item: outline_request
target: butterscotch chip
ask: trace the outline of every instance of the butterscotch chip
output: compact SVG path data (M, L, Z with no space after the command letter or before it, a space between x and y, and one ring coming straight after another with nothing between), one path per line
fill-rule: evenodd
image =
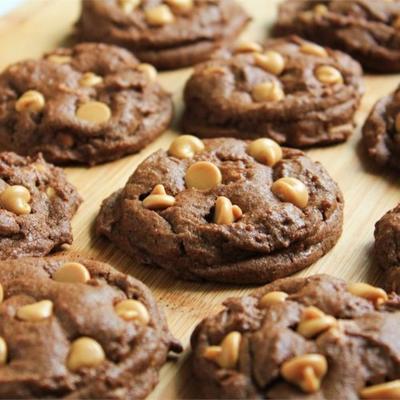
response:
M328 54L324 47L318 45L313 43L307 42L308 43L303 43L300 47L300 51L306 54L308 54L321 57L326 57L329 55Z
M118 0L118 4L121 9L126 13L129 14L141 4L141 0Z
M318 67L315 72L315 75L320 82L331 85L334 84L343 84L343 77L340 71L333 67L327 65L323 65Z
M90 101L83 104L77 109L76 116L80 119L88 122L95 123L104 123L108 121L111 117L111 111L109 107L104 103L97 101Z
M259 162L272 167L278 162L282 159L282 149L279 144L272 140L267 138L260 138L250 143L248 147L248 154L255 158Z
M90 280L90 274L86 267L82 264L77 262L67 262L58 269L53 276L53 279L58 282L73 283L85 283Z
M373 302L377 305L380 305L388 300L388 296L385 290L382 289L363 282L353 283L348 285L349 292L356 296L362 297Z
M237 206L233 206L230 200L223 196L219 196L216 201L215 205L214 222L217 224L231 224L241 218L242 214L241 209Z
M321 16L325 15L329 10L328 10L327 6L326 6L322 4L317 4L316 6L315 4L314 10L313 8L315 14Z
M205 147L201 139L191 135L181 135L174 140L171 144L169 148L168 152L171 156L176 157L180 159L192 158L196 154L204 150Z
M280 75L284 71L285 65L285 60L283 56L279 53L273 50L269 50L264 53L260 54L255 54L254 56L256 64L265 70L275 75Z
M259 307L263 308L266 307L276 304L283 303L285 302L288 296L289 295L285 292L279 291L274 291L267 293L260 299L259 303Z
M303 319L298 325L297 330L300 334L306 338L311 338L322 333L327 330L335 326L337 322L335 318L328 315L324 315L316 318L307 319Z
M251 41L242 41L235 46L235 52L239 53L246 52L253 52L257 53L258 52L262 52L263 48L259 43Z
M0 336L0 365L2 365L6 364L7 360L7 353L8 353L7 349L7 345L3 337Z
M206 350L203 354L204 357L215 362L222 368L229 369L233 369L236 367L239 357L239 352L241 340L241 333L233 331L229 333L223 340L220 346L212 346Z
M158 73L155 67L149 64L145 63L142 63L138 65L137 69L145 74L149 80L150 81L154 81L157 79Z
M161 5L151 8L145 9L145 18L147 23L154 26L161 26L173 23L175 18L170 8L166 5Z
M370 386L363 388L360 392L360 397L363 399L374 399L378 400L387 399L400 399L400 379L396 380L392 381Z
M22 320L32 322L41 321L41 320L49 318L52 314L53 309L53 305L52 301L48 300L43 300L38 302L20 307L17 311L17 317Z
M393 27L397 30L399 30L400 28L400 16L399 16L394 20L393 25Z
M300 208L305 208L308 204L309 196L307 187L299 180L295 178L287 177L282 178L274 182L271 188L272 192L284 202L289 202Z
M46 191L46 195L47 195L49 199L54 199L57 195L57 194L56 190L52 187L47 187Z
M81 86L90 87L97 85L103 82L103 78L102 77L91 72L88 72L84 74L83 75L79 81L79 82Z
M31 211L31 206L28 204L31 199L31 195L29 191L26 187L19 185L15 185L13 186L8 186L4 191L0 193L0 207L4 208L9 211L19 215L29 214Z
M67 365L68 369L72 371L76 371L84 367L89 368L94 368L98 366L105 361L106 357L103 349L99 343L93 339L88 337L81 337L73 342L71 346L67 361Z
M53 62L53 63L62 64L70 63L72 59L71 57L67 55L54 54L47 57L47 60Z
M2 285L1 284L0 282L0 305L3 301L4 297L4 290Z
M193 0L165 0L166 3L175 10L181 12L185 12L189 11L193 8L194 4L193 5Z
M152 210L162 210L172 206L175 204L175 199L173 196L167 195L165 189L163 185L156 185L150 195L146 197L143 201L143 207Z
M116 304L115 309L115 313L123 319L129 321L133 320L143 325L148 325L150 320L150 316L145 306L140 302L136 300L129 299L127 300L123 300Z
M45 100L43 94L35 90L29 90L22 95L17 101L15 105L16 111L21 112L25 111L34 112L40 112L44 108L45 104Z
M214 164L210 162L204 161L200 161L191 165L187 171L185 177L186 184L188 188L193 188L206 191L211 189L219 185L222 181L222 176L220 171L218 167Z
M285 95L282 89L276 82L272 82L268 81L268 82L261 83L254 86L252 90L252 95L253 99L257 102L264 102L268 101L274 102L278 102L284 99Z

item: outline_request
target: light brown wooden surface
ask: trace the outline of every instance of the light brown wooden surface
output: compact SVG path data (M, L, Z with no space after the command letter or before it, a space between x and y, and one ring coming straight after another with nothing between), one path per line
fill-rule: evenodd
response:
M162 271L138 266L108 241L94 236L92 230L94 220L102 200L124 184L139 163L152 152L161 147L167 148L177 131L172 129L140 153L114 162L92 168L68 168L67 173L71 181L75 184L85 200L73 222L74 242L72 249L106 262L144 281L152 290L157 299L164 307L173 334L183 342L186 351L178 362L170 362L162 369L160 383L149 398L156 399L182 398L197 395L190 389L191 383L187 362L189 337L194 327L203 317L218 310L223 299L233 295L242 295L253 288L225 286L208 283L199 284L174 280ZM379 272L372 260L371 253L374 223L389 209L396 205L400 197L400 187L398 177L393 173L376 171L371 165L361 160L359 147L360 127L373 103L380 97L392 91L400 81L400 75L385 76L366 76L366 93L362 106L357 116L358 126L349 142L337 146L307 151L313 159L321 161L339 184L344 194L346 203L344 232L337 246L326 256L314 265L299 274L303 275L324 272L353 281L363 280L373 283L379 282ZM44 52L65 42L79 14L79 0L28 0L26 4L16 11L0 19L0 68L20 59L39 56ZM260 40L265 38L267 28L273 21L278 0L241 0L244 6L255 19L242 37ZM185 81L190 73L190 69L160 74L160 80L173 94L177 110L174 127L182 109L181 94Z

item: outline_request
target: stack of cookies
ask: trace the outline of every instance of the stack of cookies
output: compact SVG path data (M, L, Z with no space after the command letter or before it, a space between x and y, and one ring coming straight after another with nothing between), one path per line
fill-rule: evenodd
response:
M0 325L0 398L84 398L143 399L151 393L170 354L183 352L182 344L171 335L163 310L145 284L107 264L70 251L73 240L71 221L83 200L60 166L103 164L139 152L169 129L174 116L173 97L158 81L158 71L194 67L183 91L184 109L179 123L180 133L167 147L157 150L139 164L123 188L105 198L94 222L93 236L105 236L137 264L164 269L174 278L199 282L206 291L211 281L232 285L267 285L246 296L226 299L220 312L201 321L192 333L190 362L197 384L196 397L212 398L319 399L400 399L400 276L400 205L387 213L375 226L375 258L386 279L385 289L362 282L351 283L322 273L304 278L289 276L314 264L335 246L343 231L344 195L325 167L305 154L306 149L345 142L356 129L355 116L364 93L363 69L377 73L400 72L400 1L283 0L270 38L262 42L236 40L251 19L238 0L83 0L81 14L75 26L75 42L71 47L54 49L38 59L21 60L0 72ZM400 89L395 89L374 106L364 124L362 142L369 157L379 165L400 168Z

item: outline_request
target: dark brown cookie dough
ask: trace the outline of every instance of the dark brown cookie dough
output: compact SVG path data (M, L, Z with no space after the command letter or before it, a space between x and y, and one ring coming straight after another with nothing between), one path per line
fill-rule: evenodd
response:
M107 0L82 1L82 14L77 24L78 34L81 40L103 42L117 44L131 50L141 60L152 64L163 69L173 69L192 65L205 60L216 50L231 42L241 31L250 19L243 9L234 0Z
M200 279L240 284L266 282L291 274L312 264L332 248L340 236L342 228L343 198L339 188L320 164L312 161L299 150L283 149L268 138L250 142L233 139L212 139L201 141L194 136L179 136L172 144L168 152L161 150L150 156L139 166L123 189L115 193L104 201L97 222L97 232L106 236L138 262L157 266L168 270L178 277L186 279Z
M0 76L0 148L11 150L24 155L42 152L46 160L59 164L82 163L91 165L120 158L125 155L139 151L163 132L169 125L173 110L171 98L155 80L155 69L147 65L139 64L135 57L125 50L117 47L101 44L81 44L69 49L59 49L39 60L27 60L10 66Z
M193 360L193 372L204 396L210 398L242 399L249 398L278 399L380 399L397 398L400 390L400 354L398 334L400 327L400 297L394 294L388 296L384 290L362 283L347 284L342 280L326 275L317 275L307 278L286 278L275 282L246 297L227 299L224 303L225 308L217 315L208 317L199 324L192 336Z
M385 273L385 278L388 289L400 292L400 205L399 205L386 213L375 225L375 256L378 263Z
M43 256L58 248L63 244L72 244L71 220L82 200L75 187L68 182L63 171L45 162L41 156L29 157L24 158L13 153L3 152L0 156L0 260L30 256Z
M287 0L280 5L277 22L273 30L274 34L278 36L290 34L296 34L326 46L339 49L349 54L359 61L366 69L380 73L400 72L400 0L385 1L369 0L353 0L349 1L337 0L322 1L306 0Z
M165 362L169 350L180 352L181 347L170 334L164 317L148 288L136 279L119 272L106 264L72 255L41 258L28 258L0 263L0 356L0 398L59 398L144 399L158 382L158 371Z
M202 137L238 137L244 139L253 139L259 137L269 137L280 143L296 147L329 144L346 140L354 128L353 116L359 105L362 90L361 85L361 67L348 56L342 53L319 47L296 37L290 37L285 39L272 40L264 48L254 43L249 43L246 47L240 46L232 53L223 53L216 58L198 66L186 85L184 97L186 106L182 124L185 131Z
M363 144L367 152L368 156L372 158L378 165L385 166L389 166L400 170L400 87L395 92L381 99L375 104L363 126Z

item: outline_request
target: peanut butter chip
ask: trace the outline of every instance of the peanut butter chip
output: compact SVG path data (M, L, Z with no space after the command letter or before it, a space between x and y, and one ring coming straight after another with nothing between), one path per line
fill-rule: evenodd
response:
M109 107L105 104L101 102L95 101L90 101L83 104L77 109L76 116L80 119L88 122L95 123L104 123L108 121L111 117L111 111Z
M387 293L383 289L370 285L366 283L359 282L357 283L353 283L348 285L348 291L354 295L361 297L373 302L377 306L385 303L388 299Z
M54 274L53 279L58 282L73 283L85 283L90 280L90 274L86 267L80 263L76 262L67 262L60 267Z
M287 293L280 291L272 291L262 296L259 302L259 307L263 308L266 307L276 304L283 303L285 302L288 295Z
M25 111L32 112L40 112L44 108L45 104L45 100L43 94L35 90L29 90L22 95L15 103L15 108L17 112L21 112Z
M395 119L395 128L397 133L400 133L400 113L398 113Z
M158 75L157 71L155 67L149 64L145 63L142 63L137 66L137 68L138 70L145 74L148 80L153 82L154 81L157 79L157 75Z
M300 334L306 338L311 338L335 326L337 321L333 316L325 315L322 311L315 307L307 307L304 311L300 322L298 325L297 330Z
M273 183L271 188L272 192L284 202L289 202L300 208L305 208L308 204L309 196L307 188L301 181L295 178L287 177L279 179Z
M283 363L281 370L281 374L283 378L301 388L305 393L314 393L318 391L320 387L322 378L325 376L328 367L326 358L319 354L307 354L295 357Z
M272 140L267 138L262 138L254 141L250 143L247 149L248 154L254 158L259 162L266 165L272 167L278 162L282 159L282 150L279 144Z
M396 380L363 388L360 392L360 397L363 399L374 399L378 400L387 399L400 399L400 379Z
M285 60L281 54L275 51L271 50L261 54L255 54L254 57L256 65L257 65L268 72L275 75L280 75L283 71L285 67Z
M252 90L252 95L253 99L257 102L269 102L273 101L277 102L284 99L285 95L282 89L276 82L272 82L268 81L268 82L261 83L254 86Z
M321 4L317 4L314 8L313 10L314 12L317 16L321 16L325 15L328 11L328 9L325 5Z
M80 369L85 367L89 368L99 366L105 359L105 354L103 349L99 343L93 339L88 337L81 337L73 342L71 346L69 354L67 360L67 365L68 369L72 371L76 371Z
M68 63L72 60L71 56L65 55L60 55L54 54L47 57L47 60L58 64L64 64Z
M8 353L7 349L7 345L3 337L0 336L0 365L2 365L6 364L7 360L7 353Z
M41 320L49 318L52 314L53 309L53 305L52 301L48 300L43 300L38 302L20 307L17 311L17 317L22 320L32 322L41 321Z
M116 314L123 319L128 321L132 320L137 322L142 325L148 325L150 318L149 314L145 306L140 302L136 300L128 299L129 300L124 300L116 304L115 309Z
M99 84L103 82L103 78L102 77L91 72L86 72L88 73L84 73L79 81L79 84L82 86L87 87L91 87Z
M186 173L185 180L188 188L193 188L201 190L209 190L219 185L222 181L222 176L219 168L210 162L205 161L201 161L195 163L190 166Z
M118 4L121 9L122 9L124 13L128 14L130 13L141 4L141 0L118 0Z
M343 77L340 71L333 67L328 65L324 65L318 67L315 72L315 75L320 82L326 84L330 85L339 84L343 84Z
M173 14L170 8L166 5L159 5L152 8L145 9L145 18L148 24L155 26L162 26L173 23L175 19Z
M303 43L300 47L300 51L303 53L321 57L327 57L328 54L324 47L318 45L313 43L307 42L309 43Z
M181 159L192 158L196 154L203 151L205 147L202 141L198 138L194 136L190 135L181 135L174 140L171 144L168 151L169 155Z
M193 7L193 0L165 0L166 3L175 10L179 12L185 12L190 11Z
M49 187L46 188L46 193L47 197L51 200L56 197L56 193L55 189L49 186Z
M0 304L3 302L4 298L4 290L2 285L0 283Z
M175 203L175 199L173 196L167 195L165 189L163 185L156 185L150 194L150 195L145 198L142 203L144 208L152 210L160 210L165 209L174 205Z
M217 224L231 224L236 221L242 217L242 210L237 206L233 206L230 200L223 196L219 196L216 201L215 206L214 222Z
M237 44L234 49L236 53L249 52L256 52L254 53L262 52L263 49L261 45L256 42L250 41L244 41Z
M241 334L235 331L230 333L225 337L220 346L209 346L205 351L203 355L206 359L210 360L217 363L221 368L230 369L234 369L236 366L239 358L239 354L241 339Z
M18 215L30 214L31 208L29 202L31 199L31 195L29 191L26 187L19 185L15 185L13 186L8 186L0 195L0 206L5 209Z

